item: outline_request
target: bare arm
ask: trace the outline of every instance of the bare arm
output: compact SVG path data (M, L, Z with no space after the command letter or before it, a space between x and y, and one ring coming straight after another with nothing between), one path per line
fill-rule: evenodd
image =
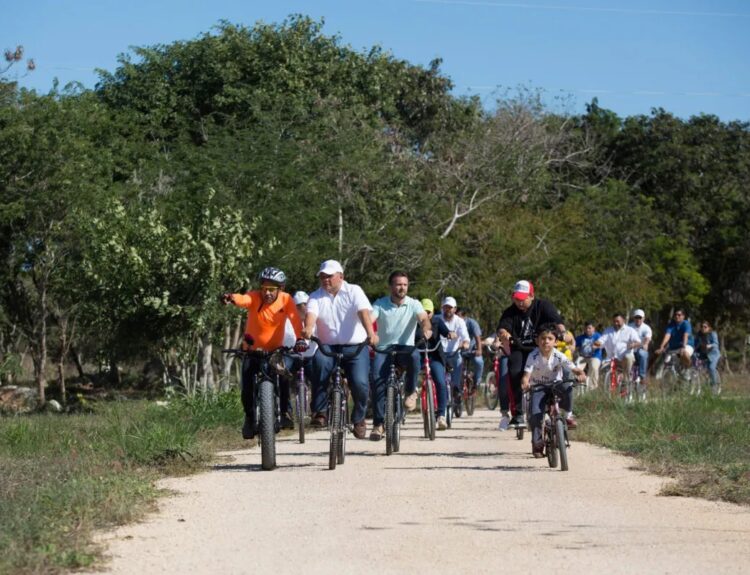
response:
M431 322L426 312L422 312L417 316L420 322L422 328L422 332L425 340L429 340L432 336L432 327Z
M369 309L360 309L357 313L367 333L369 343L372 347L378 344L379 339L373 328L372 320L371 318Z

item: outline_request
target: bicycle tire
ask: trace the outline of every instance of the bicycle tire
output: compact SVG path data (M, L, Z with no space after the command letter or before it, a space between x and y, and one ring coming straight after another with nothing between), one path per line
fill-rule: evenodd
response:
M434 441L436 436L436 425L435 402L435 394L434 383L430 377L426 382L427 387L426 392L426 398L427 408L426 413L428 430L427 437L429 440Z
M261 466L263 470L273 470L276 466L275 439L276 414L275 405L275 394L274 383L267 379L263 379L259 384L260 430L261 458Z
M391 455L393 452L393 430L395 419L395 389L389 382L387 385L385 411L385 424L386 446L386 455Z
M340 408L341 400L341 392L338 390L334 390L331 398L329 410L331 414L330 423L329 454L329 470L334 470L336 467L338 455L339 437L341 425L341 412Z
M466 410L467 416L471 416L474 414L475 406L475 398L476 396L474 392L470 392L466 400Z
M393 441L392 439L393 451L396 453L400 451L400 432L403 419L403 405L400 392L396 397L396 417L394 418L393 429Z
M456 418L460 418L462 415L462 409L463 405L462 400L463 400L462 393L458 394L457 398L453 397L453 390L451 390L452 402L454 409L454 414Z
M558 417L555 423L556 429L556 437L559 454L560 467L561 471L568 471L568 465L566 437L565 425L562 419Z
M341 424L340 426L337 444L337 463L340 465L345 463L346 455L347 432L349 428L348 394L349 393L344 392L341 402L340 417Z
M558 463L557 453L557 449L552 422L548 416L545 416L544 427L545 439L545 447L549 466L552 468L556 468Z
M499 396L497 384L494 371L490 371L487 375L484 390L484 396L486 407L491 411L497 408L499 400Z
M423 430L425 438L429 438L430 434L429 422L428 403L426 399L423 400L421 394L420 399L420 407L423 419ZM427 382L423 382L423 388L422 394L426 397L427 390L425 388Z
M295 404L298 428L299 444L305 444L305 427L304 423L305 417L305 407L304 407L306 396L306 386L300 383L297 387L297 394Z
M516 438L519 440L523 440L524 437L525 427L520 425L516 427Z

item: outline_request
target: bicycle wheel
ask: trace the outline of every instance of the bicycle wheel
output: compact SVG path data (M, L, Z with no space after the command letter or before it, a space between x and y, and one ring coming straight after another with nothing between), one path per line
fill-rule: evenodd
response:
M298 428L299 440L301 444L305 444L305 425L304 427L305 413L306 387L303 383L299 383L297 387L297 393L295 403L296 416Z
M519 424L516 428L516 436L518 440L522 440L524 438L525 426Z
M399 452L400 448L400 430L403 420L403 406L401 393L396 394L396 414L393 425L393 441L392 439L393 452Z
M562 418L558 417L555 422L556 430L556 437L557 447L559 451L559 458L561 471L568 471L568 464L565 426Z
M455 393L453 389L451 391L453 398L454 414L456 418L460 418L462 415L462 393Z
M467 394L468 393L467 397L465 399L465 404L467 416L472 416L474 412L475 406L476 391L474 388L473 379L468 382Z
M393 451L393 429L395 421L395 390L390 380L387 385L385 409L385 424L386 446L386 455L391 455Z
M494 370L487 374L484 390L484 396L486 407L490 410L496 409L499 401L498 389Z
M261 465L263 470L273 470L276 466L275 441L275 426L276 422L275 403L275 396L274 383L267 379L263 379L259 384L260 432L261 453L262 463Z
M334 470L336 466L338 453L340 429L341 429L341 392L338 390L334 390L331 398L329 410L331 414L329 421L330 427L329 452L329 469Z
M426 387L426 405L427 403L426 412L427 436L431 441L435 441L436 429L435 400L435 394L434 383L430 377L425 381Z
M555 437L555 432L553 426L552 421L548 415L545 415L544 426L544 439L546 452L549 466L553 468L557 467L558 462L557 451L557 447Z
M342 397L340 412L340 419L341 423L337 443L337 464L345 464L346 451L347 431L349 427L348 395L349 394L345 392Z

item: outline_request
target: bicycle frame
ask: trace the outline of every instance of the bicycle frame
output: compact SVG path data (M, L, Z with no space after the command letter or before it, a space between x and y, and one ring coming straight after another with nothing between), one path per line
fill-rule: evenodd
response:
M439 340L435 347L430 349L425 346L419 349L419 353L423 355L423 363L424 377L421 389L420 402L423 419L425 439L435 440L436 415L438 407L437 392L435 383L431 375L429 353L436 351L441 344ZM431 399L428 395L428 389L431 390Z
M386 444L386 455L400 451L400 426L405 418L403 403L403 371L400 375L395 361L399 355L411 355L415 348L411 346L391 345L383 349L373 347L374 353L390 356L390 363L389 374L386 384L385 426Z

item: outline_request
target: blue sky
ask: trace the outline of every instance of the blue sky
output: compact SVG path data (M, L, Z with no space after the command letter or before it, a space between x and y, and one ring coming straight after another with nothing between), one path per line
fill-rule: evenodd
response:
M750 1L746 0L475 0L330 0L316 1L284 0L217 0L205 1L149 0L80 0L76 1L0 0L0 49L24 45L27 56L35 58L37 70L19 80L23 86L47 92L56 76L62 85L75 80L92 89L96 83L95 68L114 70L118 53L127 52L130 46L152 45L195 38L223 19L250 26L257 21L280 22L289 14L300 13L325 21L324 33L340 35L344 43L359 51L378 44L398 58L424 65L437 56L443 59L442 71L454 81L456 95L478 94L490 105L497 94L522 86L542 90L549 105L557 111L581 112L594 95L601 105L622 115L648 114L653 107L661 107L683 118L700 113L716 114L723 120L750 120Z

